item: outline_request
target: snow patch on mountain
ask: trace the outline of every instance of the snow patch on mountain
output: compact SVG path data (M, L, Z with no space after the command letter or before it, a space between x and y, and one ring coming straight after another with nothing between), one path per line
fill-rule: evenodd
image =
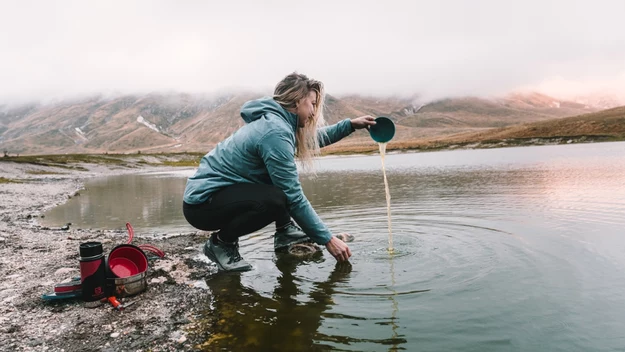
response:
M137 118L137 122L144 125L149 128L155 131L160 133L161 132L156 125L153 124L146 120L140 115Z
M82 130L78 127L77 128L76 126L75 131L78 136L79 137L85 141L89 140L88 139Z

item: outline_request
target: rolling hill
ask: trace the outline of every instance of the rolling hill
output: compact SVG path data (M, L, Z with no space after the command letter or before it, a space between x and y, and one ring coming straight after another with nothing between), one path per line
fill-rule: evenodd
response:
M245 101L263 96L254 92L240 92L229 94L214 95L166 94L126 95L113 98L95 97L63 101L51 104L29 104L18 106L0 105L0 150L13 154L112 153L206 151L244 124L238 112ZM517 94L488 99L472 97L453 98L421 103L418 97L403 98L395 97L340 96L327 95L325 110L326 119L330 124L344 118L365 115L388 116L397 123L397 132L394 142L399 143L461 133L470 133L520 124L551 120L598 111L595 107L568 101L561 101L545 95L535 93ZM356 133L332 147L342 148L360 145L370 145L371 141L366 133Z
M594 113L586 114L559 119L518 125L502 128L491 129L481 132L455 135L447 138L448 142L461 143L491 142L515 139L530 139L535 138L550 139L559 138L568 140L581 137L592 138L621 139L625 138L625 107L619 107Z
M388 144L387 150L426 150L468 148L484 148L527 145L556 144L601 141L620 141L625 140L625 106L575 116L521 124L498 128L493 128L441 136L413 139L397 140L395 139ZM329 149L325 153L336 153L373 152L378 150L376 145L371 142L369 143L352 144L341 148Z

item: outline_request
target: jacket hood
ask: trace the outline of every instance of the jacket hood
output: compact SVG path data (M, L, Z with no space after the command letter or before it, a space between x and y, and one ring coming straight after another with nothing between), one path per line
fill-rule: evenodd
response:
M292 126L296 129L298 119L296 114L291 113L285 109L272 98L268 97L258 99L249 101L243 104L240 114L246 123L250 123L261 118L267 113L272 113L283 118Z

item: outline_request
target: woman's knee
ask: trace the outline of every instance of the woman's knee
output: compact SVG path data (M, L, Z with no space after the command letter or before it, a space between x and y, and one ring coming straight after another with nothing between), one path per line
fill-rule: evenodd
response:
M279 187L275 186L271 186L268 193L269 195L268 200L268 204L271 208L278 209L286 208L287 202L287 197L286 195Z
M183 210L183 215L188 223L192 226L200 230L206 231L210 231L218 229L220 227L211 220L210 217L206 216L206 213L200 209L196 205L195 207L184 203Z

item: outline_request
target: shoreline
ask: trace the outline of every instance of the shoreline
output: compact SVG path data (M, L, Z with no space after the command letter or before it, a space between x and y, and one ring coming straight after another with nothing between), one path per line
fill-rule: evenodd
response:
M36 222L46 210L61 204L81 190L86 179L97 176L158 170L162 171L164 167L140 166L128 168L83 164L87 171L72 170L50 166L1 162L0 177L17 181L0 185L0 274L3 278L0 289L0 349L22 351L73 351L96 350L109 351L132 350L170 351L187 350L206 340L192 333L196 313L209 303L210 295L203 279L217 270L209 262L201 259L201 247L210 234L201 231L156 237L136 234L132 244L151 244L163 250L167 255L163 258L150 257L148 273L148 290L123 300L135 303L123 311L115 311L109 303L88 309L80 298L54 301L43 300L41 295L52 292L55 284L68 281L79 274L78 248L80 243L88 241L101 241L106 255L114 246L127 242L127 231L83 229L71 227L67 230L43 227Z
M176 152L138 153L126 152L114 153L90 151L85 151L67 154L9 154L0 158L0 165L5 161L15 161L19 163L27 163L52 166L56 165L66 167L60 164L74 163L79 164L110 164L134 168L141 167L154 167L162 169L166 166L175 168L184 167L197 167L199 159L207 153L210 149L203 151L182 151ZM455 150L472 150L532 146L621 142L625 141L625 136L621 135L600 134L581 134L546 137L537 136L520 138L466 140L458 138L433 138L417 140L392 141L387 144L386 153L413 153ZM366 144L362 139L354 143L343 141L336 145L326 147L322 149L320 157L341 156L354 156L378 154L379 149L378 143L367 139ZM74 166L77 170L88 171L81 166ZM53 160L63 160L58 163Z
M580 135L578 136L537 137L501 139L474 141L460 141L454 142L447 140L438 140L395 142L389 142L386 149L386 154L393 153L415 153L460 150L472 150L534 146L578 144L620 142L625 141L625 138L621 138L607 135ZM378 145L373 143L369 145L359 144L342 146L341 149L329 147L321 156L338 156L371 155L378 154Z

